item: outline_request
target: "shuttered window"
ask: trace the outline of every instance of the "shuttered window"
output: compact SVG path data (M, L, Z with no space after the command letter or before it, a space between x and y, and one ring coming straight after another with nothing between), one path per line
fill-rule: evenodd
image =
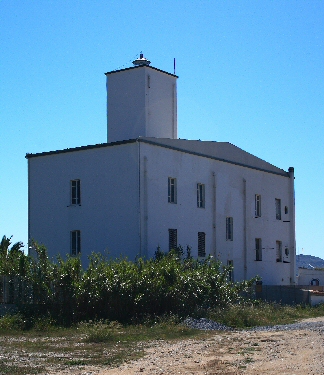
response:
M226 220L226 240L231 241L233 241L233 217L227 217Z
M262 243L261 238L255 238L255 251L256 261L262 261Z
M233 260L229 260L228 259L227 264L230 268L228 272L228 281L230 282L234 281L234 274L233 270L234 270Z
M81 253L81 237L80 230L75 230L70 232L71 250L71 255L74 256L79 255L77 254Z
M280 241L276 241L276 261L278 262L282 262L282 242Z
M277 199L276 197L275 201L276 217L277 220L281 220L281 199Z
M205 232L198 232L198 257L204 257L206 256L205 241Z
M169 251L170 251L177 248L178 244L177 246L177 229L169 229Z

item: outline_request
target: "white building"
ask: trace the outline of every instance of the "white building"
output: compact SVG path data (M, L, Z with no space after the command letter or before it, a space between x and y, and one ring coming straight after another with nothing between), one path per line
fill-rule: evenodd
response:
M29 238L44 244L47 248L50 256L79 253L85 265L90 252L108 252L112 257L125 256L133 260L136 256L152 257L159 245L164 252L178 245L192 247L192 255L203 258L211 254L225 264L234 264L233 280L238 281L260 275L264 284L285 285L295 283L295 235L294 168L284 171L248 153L229 143L177 139L177 103L176 76L150 66L148 61L142 57L134 62L134 67L106 73L107 81L108 143L26 155L28 160Z
M307 285L314 286L324 286L324 270L322 269L314 269L298 268L298 273L297 277L298 285L307 286Z

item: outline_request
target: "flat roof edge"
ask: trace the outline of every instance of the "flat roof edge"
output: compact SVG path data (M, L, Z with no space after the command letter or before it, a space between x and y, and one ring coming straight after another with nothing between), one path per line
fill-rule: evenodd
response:
M124 144L133 143L137 141L137 139L129 139L131 140L120 141L108 143L104 143L91 145L81 146L59 150L50 151L37 153L26 153L25 158L28 159L35 157L50 155L80 151L84 150L100 148L107 147Z
M261 171L282 176L285 177L289 177L289 173L283 170L282 171L274 171L267 169L238 162L233 161L202 153L185 149L179 147L168 145L143 138L139 137L139 138L121 141L91 145L75 147L76 148L70 148L59 150L37 153L26 153L25 159L29 159L35 157L51 155L80 151L99 148L116 146L118 145L129 144L137 142L141 142L156 146L157 146L189 154L207 158L243 167Z
M176 78L178 78L180 77L176 75L165 71L151 66L145 65L141 65L137 66L131 67L115 70L108 72L104 73L106 76L111 74L120 72L135 69L142 68L144 67L152 69L166 74L172 76Z
M138 141L166 148L176 150L174 151L184 152L190 154L215 160L244 167L269 173L279 175L285 177L289 177L289 173L283 170L281 171L283 172L277 171L273 171L259 167L253 166L246 164L233 161L202 153L195 151L188 150L173 146L158 143L151 140L142 139L138 139Z

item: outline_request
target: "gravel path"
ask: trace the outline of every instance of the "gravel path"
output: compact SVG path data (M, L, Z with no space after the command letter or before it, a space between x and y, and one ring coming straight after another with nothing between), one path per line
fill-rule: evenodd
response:
M45 375L177 375L181 374L192 375L258 375L262 374L273 375L324 375L324 317L314 319L310 319L294 324L269 327L260 327L249 330L238 331L205 319L196 320L192 319L187 320L186 324L203 330L210 331L203 339L198 340L190 339L174 342L169 342L161 340L138 344L145 350L145 356L136 361L132 361L115 368L108 368L88 366L72 366L59 370L58 366L51 368Z
M324 375L324 318L311 319L295 324L270 327L259 327L252 330L238 331L233 331L224 327L206 340L186 340L175 343L161 342L154 342L151 347L147 349L147 354L143 359L126 364L114 369L98 371L100 375L138 375L143 374L152 375L156 374L161 375L192 374L199 375L214 375L218 374L227 375L241 374L258 375L262 374L273 375L279 374L284 375ZM195 323L206 329L208 325L213 323L199 321Z

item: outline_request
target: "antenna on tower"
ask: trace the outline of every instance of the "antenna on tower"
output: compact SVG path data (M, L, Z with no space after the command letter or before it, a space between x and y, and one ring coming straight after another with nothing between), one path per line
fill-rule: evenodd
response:
M174 57L174 74L175 76L176 66L176 60Z

